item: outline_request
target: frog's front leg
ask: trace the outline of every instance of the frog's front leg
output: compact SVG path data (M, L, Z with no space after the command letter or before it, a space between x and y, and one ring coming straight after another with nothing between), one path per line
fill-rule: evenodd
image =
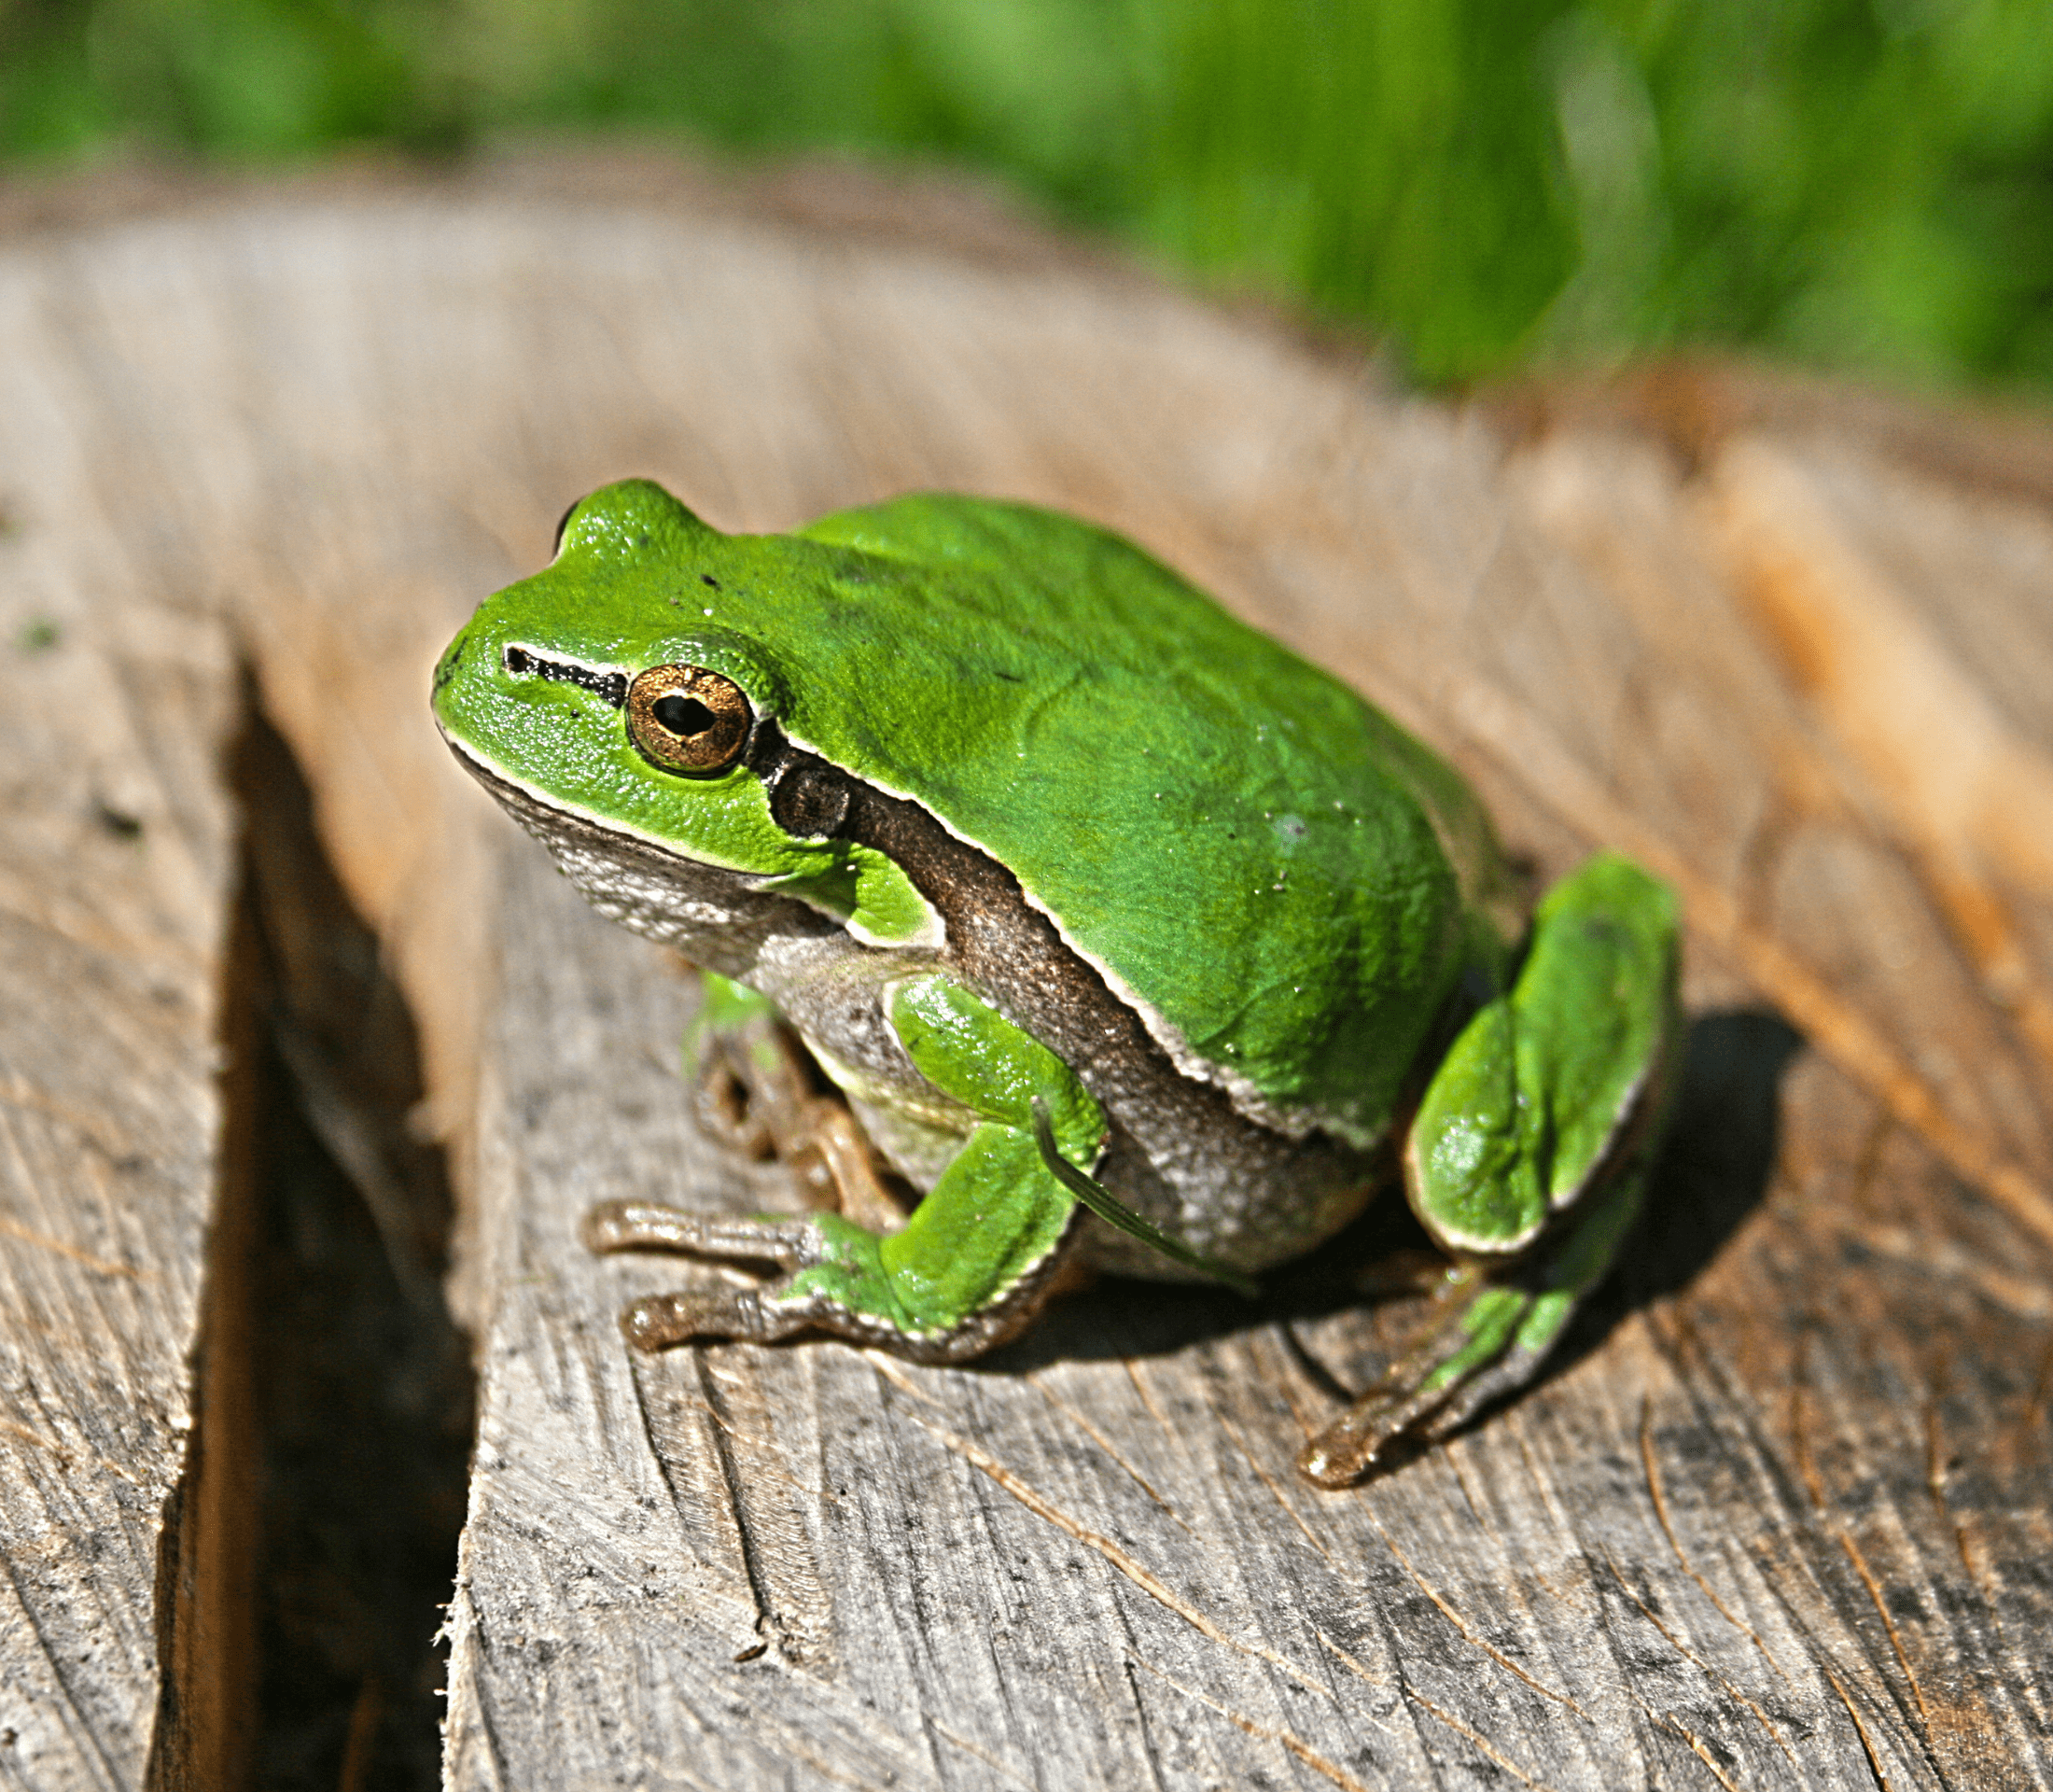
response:
M1062 1158L1088 1169L1098 1155L1104 1123L1098 1107L1059 1058L943 973L931 973L899 984L889 996L889 1016L914 1065L929 1083L962 1104L971 1118L963 1145L902 1229L883 1237L833 1212L795 1219L739 1220L628 1201L604 1204L587 1216L585 1240L595 1251L660 1248L775 1265L786 1273L764 1287L660 1295L635 1303L621 1318L629 1340L648 1351L706 1336L772 1341L803 1331L823 1331L876 1343L924 1360L959 1360L991 1348L1027 1323L1044 1299L1061 1256L1075 1234L1076 1201L1043 1162L1034 1128L1036 1104L1046 1114Z
M686 1075L692 1084L699 1129L739 1155L758 1160L775 1157L795 1177L810 1207L834 1210L859 1225L881 1232L896 1231L905 1224L905 1211L881 1179L861 1129L845 1103L817 1093L801 1045L775 1005L757 992L702 970L703 1001L683 1039ZM652 1232L648 1242L660 1248L678 1248Z
M1364 1473L1391 1441L1408 1435L1445 1435L1491 1400L1529 1381L1584 1297L1602 1280L1637 1212L1679 1059L1678 918L1673 894L1626 858L1600 854L1551 890L1535 914L1532 943L1513 991L1487 1003L1468 1024L1434 1074L1414 1122L1405 1155L1406 1195L1433 1239L1459 1260L1445 1292L1451 1311L1381 1382L1305 1449L1299 1466L1320 1485L1346 1486Z

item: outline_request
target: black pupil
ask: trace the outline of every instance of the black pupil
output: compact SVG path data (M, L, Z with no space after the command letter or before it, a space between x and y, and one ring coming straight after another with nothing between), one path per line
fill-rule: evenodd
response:
M713 725L716 719L713 711L700 700L673 693L659 699L652 705L650 713L659 723L673 734L688 737L701 734Z

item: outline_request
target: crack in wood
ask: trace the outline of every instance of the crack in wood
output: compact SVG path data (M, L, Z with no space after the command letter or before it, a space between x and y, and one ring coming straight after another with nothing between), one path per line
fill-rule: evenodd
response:
M1829 1668L1823 1668L1824 1675L1842 1703L1861 1743L1869 1770L1878 1792L1894 1792L1882 1768L1878 1749L1847 1688Z
M1639 1443L1643 1476L1657 1522L1678 1562L1728 1624L1750 1640L1785 1683L1795 1684L1759 1633L1730 1609L1683 1548L1670 1516L1652 1437L1651 1418L1651 1395L1642 1397L1639 1432Z
M1376 1674L1356 1657L1334 1641L1324 1631L1314 1625L1313 1631L1319 1641L1351 1673L1370 1686L1386 1690L1402 1686L1399 1677Z
M1808 1339L1800 1342L1792 1392L1793 1421L1799 1461L1807 1491L1824 1529L1852 1567L1868 1602L1881 1620L1888 1641L1916 1702L1922 1731L1915 1740L1928 1763L1943 1781L1947 1777L1934 1749L1933 1717L1897 1629L1887 1609L1881 1589L1844 1521L1832 1507L1809 1442L1806 1415L1809 1402ZM1821 1651L1818 1665L1846 1698ZM1807 1573L1816 1581L1816 1568L1806 1562ZM1874 1756L1865 1729L1861 1740Z
M1670 1729L1683 1738L1686 1744L1698 1757L1726 1792L1742 1792L1738 1782L1719 1765L1704 1741L1683 1724L1673 1711L1657 1714L1641 1699L1642 1708L1655 1722Z
M1835 1538L1853 1567L1883 1625L1892 1648L1903 1671L1928 1732L1932 1726L1932 1715L1896 1625L1889 1613L1882 1590L1864 1554L1844 1524L1839 1522L1834 1526Z
M35 905L23 891L7 889L4 872L0 872L0 915L95 954L124 960L177 962L184 969L203 974L212 969L209 947L175 934L127 931L84 915L57 916Z
M695 1344L686 1346L699 1387L700 1400L709 1422L709 1433L729 1522L740 1558L755 1615L752 1628L757 1638L756 1647L736 1652L735 1660L751 1659L775 1644L782 1655L782 1637L776 1636L755 1543L742 1505L741 1487L724 1419L712 1392L716 1384L706 1372L706 1346ZM652 1458L661 1465L667 1460L656 1438L636 1364L631 1367L630 1379L637 1403L643 1433ZM674 1501L677 1494L674 1485L670 1490Z
M1487 1503L1479 1497L1472 1483L1464 1460L1465 1454L1458 1438L1450 1440L1445 1451L1445 1462L1461 1492L1468 1510L1474 1522L1485 1528L1494 1528L1487 1512ZM1529 1452L1526 1452L1525 1459L1529 1471L1532 1465Z
M1110 1460L1125 1473L1152 1503L1168 1518L1194 1536L1194 1530L1139 1472L1116 1447L1101 1428L1047 1386L1043 1376L1036 1372L1026 1379L1052 1407L1096 1442Z
M0 1552L0 1574L13 1596L14 1609L21 1614L53 1682L75 1709L86 1706L75 1670L79 1666L77 1651L66 1646L69 1638L50 1634L36 1603L28 1597L16 1561ZM121 1792L133 1782L108 1746L108 1742L94 1727L81 1726L87 1754L104 1792ZM167 1503L175 1502L179 1496L175 1489Z
M1763 1706L1679 1638L1630 1585L1612 1552L1606 1547L1606 1561L1618 1589L1678 1653L1721 1687L1731 1699L1747 1706L1774 1743L1801 1773L1801 1764Z
M55 1122L85 1142L108 1164L134 1164L142 1155L127 1138L111 1143L104 1134L110 1129L46 1095L17 1076L0 1093L0 1103ZM0 1229L27 1244L58 1253L99 1272L138 1280L149 1277L151 1272L130 1265L113 1262L54 1237L25 1227L10 1218L0 1217Z
M434 1763L440 1751L429 1664L453 1561L472 1413L470 1366L438 1285L449 1202L442 1158L410 1131L406 1118L420 1099L412 1018L384 977L375 942L339 885L313 827L311 797L290 753L249 701L231 764L244 816L243 876L219 1006L227 1067L219 1182L207 1249L193 1439L163 1543L162 1694L147 1779L153 1792L232 1788L271 1777L282 1758L308 1757L341 1788L358 1787Z
M1950 1537L1970 1585L1979 1589L1980 1581L1970 1553L1964 1520L1953 1512L1946 1488L1950 1467L1945 1441L1940 1406L1950 1365L1950 1354L1942 1343L1932 1370L1928 1374L1920 1406L1923 1427L1925 1481L1937 1519ZM1992 1611L1990 1615L2001 1636L2001 1623Z
M959 1735L936 1720L929 1718L927 1727L945 1741L982 1762L1015 1785L1027 1787L1033 1792L1033 1782L1024 1778L978 1744Z
M1131 1357L1122 1357L1122 1367L1144 1407L1161 1430L1173 1438L1179 1438L1180 1435L1178 1428L1161 1408L1140 1372L1139 1366Z
M0 1420L0 1432L20 1442L49 1453L66 1467L83 1460L134 1487L142 1487L141 1479L122 1465L102 1455L80 1451L10 1421Z
M1156 1792L1166 1792L1163 1767L1151 1726L1147 1719L1147 1701L1143 1699L1137 1675L1140 1665L1130 1648L1124 1655L1127 1696L1138 1717L1142 1749Z
M1249 1468L1263 1484L1276 1504L1294 1524L1307 1545L1340 1577L1359 1587L1364 1584L1358 1577L1348 1575L1339 1562L1319 1539L1304 1518L1284 1493L1282 1487L1249 1445L1239 1427L1222 1414L1217 1415L1217 1421Z

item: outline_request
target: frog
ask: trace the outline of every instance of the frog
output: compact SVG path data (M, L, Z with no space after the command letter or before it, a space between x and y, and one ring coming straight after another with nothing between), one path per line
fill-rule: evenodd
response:
M1302 1449L1297 1467L1318 1486L1343 1489L1529 1384L1617 1256L1641 1210L1678 1074L1680 909L1670 888L1620 852L1596 852L1531 907L1481 801L1452 766L1344 683L1247 623L1128 539L1074 516L999 498L921 492L832 513L786 533L722 533L655 482L625 480L571 506L548 566L482 601L434 668L432 713L453 752L604 916L681 954L705 983L691 1042L705 1112L798 1164L826 1197L802 1211L739 1217L639 1199L602 1202L582 1222L593 1251L671 1251L761 1272L635 1301L620 1322L634 1347L836 1338L929 1364L963 1363L1017 1337L1060 1293L1098 1272L1260 1292L1257 1278L1333 1240L1385 1185L1399 1184L1443 1263L1419 1339Z

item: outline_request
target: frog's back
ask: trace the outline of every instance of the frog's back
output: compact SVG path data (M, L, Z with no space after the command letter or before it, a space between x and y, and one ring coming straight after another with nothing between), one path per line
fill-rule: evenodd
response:
M820 519L797 539L832 550L779 593L766 646L791 664L841 667L838 679L793 678L783 724L794 737L861 777L910 795L1012 869L1072 945L1099 966L1188 1070L1195 1059L1285 1117L1363 1140L1378 1130L1445 993L1477 945L1473 918L1500 875L1487 819L1453 772L1343 686L1236 619L1127 541L1080 522L1022 506L922 495Z

